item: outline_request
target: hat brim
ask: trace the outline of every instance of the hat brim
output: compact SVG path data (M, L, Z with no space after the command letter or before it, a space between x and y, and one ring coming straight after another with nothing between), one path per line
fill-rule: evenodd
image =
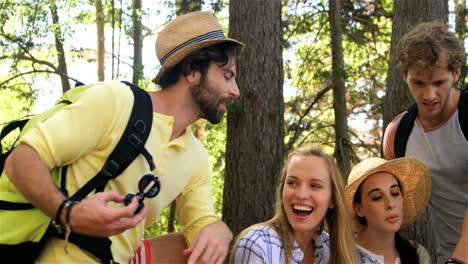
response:
M164 65L161 65L158 73L155 78L153 78L152 82L158 84L159 80L166 70L174 66L186 57L191 53L206 47L226 42L230 42L239 45L242 49L246 46L242 42L229 38L221 38L219 39L212 39L195 43L195 44L187 46L179 50L168 58Z
M401 228L404 228L416 221L425 210L429 202L432 184L428 170L422 162L414 158L400 158L398 159L391 160L366 171L355 181L351 184L345 187L345 198L349 213L351 215L353 232L360 232L363 227L358 221L353 206L353 200L357 189L362 182L370 176L379 172L387 172L393 175L399 180L403 192L404 218Z

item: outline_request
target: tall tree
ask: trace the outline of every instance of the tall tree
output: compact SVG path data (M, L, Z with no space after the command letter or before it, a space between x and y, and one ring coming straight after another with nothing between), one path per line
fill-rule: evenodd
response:
M227 137L225 179L223 205L223 219L235 234L251 224L266 220L272 216L277 179L281 168L283 155L284 122L282 40L281 0L239 0L230 2L229 11L229 28L230 36L245 43L246 47L237 62L237 81L241 94L239 99L229 109L227 120Z
M468 13L468 9L466 5L467 1L468 0L454 0L455 4L455 31L457 35L460 40L466 40L468 36L467 23ZM466 76L468 75L468 68L466 65L462 65L462 72L458 83L458 87L460 88L464 88L468 84L468 80L466 80Z
M414 102L407 86L404 82L398 67L395 52L396 45L402 36L413 26L421 22L439 19L446 21L448 20L448 0L394 0L392 34L391 41L390 62L387 77L386 95L384 102L383 125L383 132L390 121L397 115L407 109L408 106ZM432 231L431 212L429 208L416 223L405 229L402 233L408 238L416 241L424 246L431 254L434 258L437 243L436 238Z
M176 0L176 14L177 16L194 11L200 11L203 4L203 1L201 0Z
M132 82L137 85L140 79L142 79L143 75L142 52L143 41L142 40L142 4L141 0L133 0L132 16L133 26L133 46L134 50L133 67L133 75Z
M348 175L350 171L351 157L352 150L349 135L347 119L347 110L345 80L345 72L343 58L342 36L341 17L341 0L329 0L329 18L331 39L332 59L332 70L333 74L332 78L333 94L333 107L335 115L335 157L343 175Z
M57 5L56 0L51 0L50 5L50 9L52 17L53 27L53 31L55 40L55 44L58 58L58 63L57 72L60 76L62 87L63 94L70 89L70 84L68 79L68 75L66 62L65 53L63 45L64 41L62 33L58 14L57 9Z
M97 37L97 67L98 81L104 81L105 76L104 73L105 67L104 69L105 50L104 41L105 43L104 28L104 15L102 3L102 0L95 0L96 15Z

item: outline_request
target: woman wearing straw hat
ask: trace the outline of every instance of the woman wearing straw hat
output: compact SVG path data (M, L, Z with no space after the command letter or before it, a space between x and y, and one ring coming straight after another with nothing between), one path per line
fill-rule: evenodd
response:
M426 249L414 242L404 239L398 232L401 228L413 223L424 211L428 203L431 190L431 179L424 164L415 158L402 158L389 161L375 157L366 159L355 166L350 173L345 191L346 203L352 218L353 231L356 232L355 238L359 262L364 263L430 263L430 257Z
M278 187L276 193L276 204L274 217L268 221L254 225L241 232L233 246L230 262L235 263L355 263L356 258L354 244L348 242L352 240L352 234L344 199L342 178L334 160L320 150L313 148L307 147L294 150L290 152L281 172ZM325 221L327 223L329 234L323 230Z

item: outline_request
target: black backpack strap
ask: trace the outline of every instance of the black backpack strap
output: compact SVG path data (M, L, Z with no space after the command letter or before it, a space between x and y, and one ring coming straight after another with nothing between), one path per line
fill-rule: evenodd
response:
M465 88L465 89L461 91L460 95L460 99L458 109L458 114L459 122L461 129L462 130L466 140L468 141L468 87Z
M4 153L3 152L2 141L8 134L16 129L22 130L25 125L29 120L29 118L25 118L25 119L16 120L9 123L5 125L2 129L0 133L0 171L1 173L4 169L4 164L6 160L6 159L11 152L13 148L12 148ZM18 136L13 144L14 145L18 139L20 137Z
M92 254L101 261L99 263L115 263L112 253L111 248L112 241L106 237L97 237L71 233L69 236L68 241L76 245ZM48 237L53 236L61 239L65 239L65 235L58 233L56 229L49 225L49 226L44 237Z
M130 87L134 95L134 102L131 114L130 119L124 132L116 146L110 155L101 171L74 194L71 199L77 201L81 200L94 190L98 192L103 191L108 181L115 178L119 175L136 159L139 154L143 154L149 163L150 170L154 170L154 163L152 157L144 147L152 126L152 116L153 116L151 99L148 93L137 86L127 82L123 82ZM101 263L112 263L114 262L111 250L111 245L112 241L108 238L88 236L79 234L72 233L69 238L70 241L81 248L87 250L95 256L100 259Z
M144 144L145 144L150 132L152 124L152 103L148 93L137 86L134 85L127 82L123 82L129 86L130 86L135 98L129 122L120 140L108 158L100 172L75 193L71 198L72 200L79 201L85 197L94 190L99 191L103 190L108 181L115 178L124 171L136 157L144 151ZM148 161L152 170L155 168L150 165L154 164L152 160ZM150 154L148 158L152 158Z
M404 157L406 149L407 142L412 131L417 114L417 105L413 104L406 112L402 117L398 126L395 134L394 145L394 152L396 158Z

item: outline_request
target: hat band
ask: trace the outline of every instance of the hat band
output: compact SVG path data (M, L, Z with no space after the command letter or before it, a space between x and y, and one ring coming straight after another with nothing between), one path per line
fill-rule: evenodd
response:
M226 38L222 30L215 30L191 39L177 46L164 56L160 59L160 65L164 65L168 58L179 50L189 45L207 40L216 39L222 39Z

